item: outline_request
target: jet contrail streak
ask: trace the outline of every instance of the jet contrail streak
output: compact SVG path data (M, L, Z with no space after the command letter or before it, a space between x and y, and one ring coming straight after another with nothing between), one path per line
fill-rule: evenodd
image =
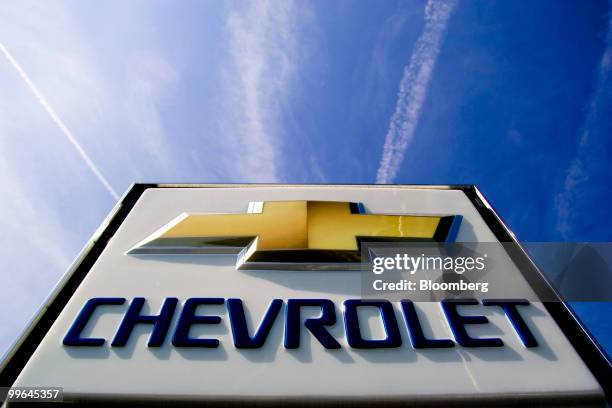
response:
M36 98L60 130L74 147L87 165L108 192L115 200L119 200L119 196L91 159L78 142L72 133L62 121L26 73L21 67L2 43L0 41L0 50L22 78Z
M381 159L377 173L376 183L388 183L393 182L404 158L405 152L413 138L419 120L421 109L425 99L430 79L440 50L440 46L451 14L456 5L456 0L429 0L425 8L425 25L422 33L416 43L409 64L405 67L398 94L395 110L390 121Z

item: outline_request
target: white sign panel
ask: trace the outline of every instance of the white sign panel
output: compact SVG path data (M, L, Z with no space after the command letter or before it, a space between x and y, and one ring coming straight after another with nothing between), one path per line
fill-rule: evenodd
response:
M118 227L90 267L75 265L82 277L69 289L57 295L52 310L59 309L53 322L42 316L36 324L41 328L23 338L21 347L31 347L33 353L25 357L17 346L3 372L18 387L61 386L66 400L251 401L276 402L322 401L443 403L447 401L482 402L545 400L574 403L603 401L603 388L550 311L531 293L523 303L510 299L487 299L486 293L470 303L458 301L410 302L410 293L365 300L362 273L371 273L353 268L362 237L446 241L483 243L500 241L464 189L379 186L198 186L146 188L111 226ZM498 262L529 291L530 285L508 256Z

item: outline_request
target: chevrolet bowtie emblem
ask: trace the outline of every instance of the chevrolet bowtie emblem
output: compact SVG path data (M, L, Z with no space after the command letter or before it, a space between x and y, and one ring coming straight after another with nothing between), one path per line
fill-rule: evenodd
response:
M127 254L239 254L236 269L286 269L291 270L342 269L359 269L361 257L360 249L363 242L400 242L413 241L445 242L454 241L462 216L429 216L366 214L363 205L357 203L318 201L272 201L268 202L250 202L247 214L183 214L131 249Z

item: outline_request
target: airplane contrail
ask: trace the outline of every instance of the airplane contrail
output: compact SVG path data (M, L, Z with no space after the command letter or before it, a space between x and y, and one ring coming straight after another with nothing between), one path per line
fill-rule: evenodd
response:
M31 80L4 45L0 41L0 50L22 78L36 98L48 114L52 120L73 146L89 168L104 187L113 198L118 201L119 196L101 172L81 146L73 134L62 121L43 95Z
M395 110L390 121L381 159L377 173L376 183L388 183L393 182L404 158L405 152L413 138L419 120L421 109L425 99L428 87L450 16L457 3L457 0L428 0L425 10L425 25L423 31L417 41L409 63L404 69L404 73L400 85Z

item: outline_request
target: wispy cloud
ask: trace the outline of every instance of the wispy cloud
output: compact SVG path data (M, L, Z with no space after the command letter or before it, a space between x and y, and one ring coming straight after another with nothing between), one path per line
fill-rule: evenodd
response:
M3 268L0 277L0 297L11 300L2 302L0 310L0 358L14 340L32 314L44 299L58 279L58 271L64 271L74 254L66 243L74 239L73 234L67 230L58 219L55 211L42 200L33 199L32 188L21 180L19 174L13 174L12 166L4 160L0 160L0 180L3 190L10 195L10 199L0 201L0 213L2 217L0 224L0 254L3 260ZM5 148L4 139L0 138L0 148ZM5 130L1 123L0 129Z
M112 206L110 198L117 199L116 191L135 181L177 179L185 163L175 159L182 151L168 149L171 140L166 136L163 119L167 105L173 103L173 95L181 74L180 65L163 52L153 30L142 30L137 42L132 38L135 27L154 26L156 16L145 13L125 14L139 17L114 22L113 30L98 29L87 22L88 14L77 4L25 1L0 3L0 37L2 44L0 51L0 179L4 194L0 203L0 258L4 259L0 279L0 355L19 333L52 288L78 251ZM115 12L110 4L107 10Z
M573 205L579 190L590 177L589 170L589 160L587 150L593 143L594 136L599 118L605 117L609 120L609 112L604 110L603 106L609 106L611 83L610 73L612 66L612 11L608 16L608 31L606 41L606 47L603 53L595 74L594 89L587 106L587 112L581 128L576 156L567 168L562 191L557 194L554 199L557 218L557 230L564 239L568 238L572 229L571 216L573 212ZM609 137L608 133L602 137Z
M245 180L274 182L281 179L279 172L280 150L282 146L283 127L282 123L283 103L288 94L291 79L295 69L295 57L296 41L294 33L296 18L293 2L252 1L229 13L227 21L227 28L229 32L229 52L233 67L228 70L225 86L228 97L228 107L233 113L225 130L236 148L242 170L240 177Z
M456 5L457 0L429 0L425 8L425 25L422 33L416 43L409 63L405 68L398 95L395 110L392 116L386 136L382 156L377 173L376 183L390 183L394 181L405 155L406 150L413 139L418 124L422 106L426 97L429 84L449 19Z
M4 45L0 41L0 51L15 69L43 108L47 113L51 119L76 150L87 166L93 173L103 186L114 199L118 200L119 196L108 181L101 172L82 147L71 131L60 118L44 96L35 85L27 74Z

